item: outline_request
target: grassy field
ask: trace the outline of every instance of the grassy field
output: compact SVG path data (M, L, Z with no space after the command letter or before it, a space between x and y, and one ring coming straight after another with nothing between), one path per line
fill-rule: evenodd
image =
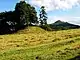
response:
M19 31L15 34L0 35L0 60L80 60L79 57L80 57L80 29L63 30L61 31L46 31L38 27L29 27L29 29L27 29ZM78 58L76 58L77 56Z

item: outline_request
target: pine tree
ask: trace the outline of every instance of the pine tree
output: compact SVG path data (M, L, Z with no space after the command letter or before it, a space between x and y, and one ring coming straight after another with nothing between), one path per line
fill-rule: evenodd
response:
M39 16L40 16L39 20L40 18L40 24L43 25L47 25L47 14L45 10L45 7L43 6L39 9L41 9L40 12Z

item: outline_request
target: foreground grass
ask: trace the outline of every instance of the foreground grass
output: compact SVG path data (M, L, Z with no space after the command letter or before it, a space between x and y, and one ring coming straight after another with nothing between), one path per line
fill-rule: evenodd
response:
M6 35L1 35L0 38L0 52L1 50L0 55L0 60L65 60L74 58L75 56L79 56L80 54L80 29L65 30L61 31L56 31L50 32L44 31L44 30L37 27L30 27L30 29L28 30L24 29L26 30L22 30L16 34Z

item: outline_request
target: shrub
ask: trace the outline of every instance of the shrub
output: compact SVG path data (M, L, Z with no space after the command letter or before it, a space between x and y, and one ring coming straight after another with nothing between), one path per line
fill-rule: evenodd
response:
M48 25L44 25L40 26L40 27L48 31L52 31L52 28Z

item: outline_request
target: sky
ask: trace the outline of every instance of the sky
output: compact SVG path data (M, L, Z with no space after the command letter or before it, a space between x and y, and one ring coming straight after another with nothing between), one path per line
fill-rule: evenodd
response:
M48 23L53 23L58 20L60 20L74 24L79 25L80 25L80 0L25 0L26 2L27 3L28 3L35 7L37 12L38 12L39 15L39 11L41 6L45 6L46 11L47 13L48 19ZM1 0L0 3L0 12L14 10L16 3L20 1L21 0Z

